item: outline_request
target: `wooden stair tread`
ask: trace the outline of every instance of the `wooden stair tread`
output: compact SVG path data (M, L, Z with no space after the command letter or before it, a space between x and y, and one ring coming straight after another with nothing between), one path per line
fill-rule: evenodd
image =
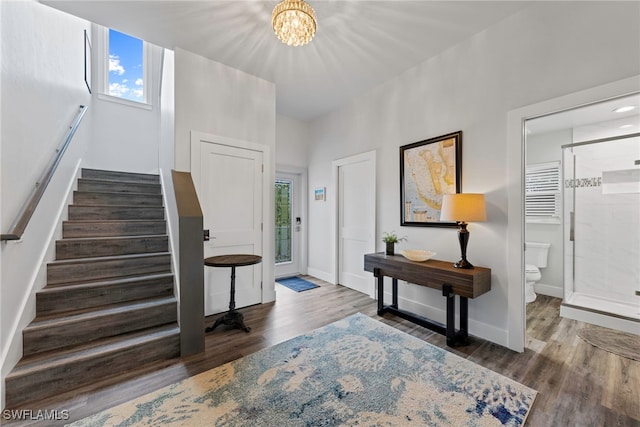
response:
M112 240L118 241L144 239L169 237L166 233L164 234L138 235L112 236L81 237L64 238L62 239L56 240L56 242L60 242L71 243L75 242L100 241L104 242Z
M160 183L160 176L156 174L137 173L118 171L113 171L88 168L82 168L82 179L90 179L108 181L138 183L143 182L156 183Z
M6 378L8 381L16 377L23 376L40 370L49 368L75 360L93 357L98 354L113 352L140 342L157 340L180 332L176 322L169 324L110 337L105 338L61 349L56 349L28 356L21 359L12 371Z
M105 223L109 224L110 223L114 224L127 223L145 223L152 222L163 223L167 221L164 219L126 219L122 220L106 219L102 220L98 219L91 219L87 220L77 219L67 220L63 221L65 223L74 223L85 224L98 223L100 224Z
M130 282L136 282L156 279L169 278L173 278L173 273L161 273L159 274L147 274L126 276L110 279L98 279L89 281L48 285L38 291L38 294L49 294L62 292L66 292L72 290L85 289L122 284ZM135 286L135 283L131 284Z
M50 265L68 265L75 264L90 263L104 261L127 260L139 258L154 257L158 257L170 255L172 254L169 252L156 252L154 253L131 254L114 256L92 257L72 259L55 260L47 264Z
M161 183L144 182L126 181L122 181L110 179L88 178L79 178L77 182L87 184L107 184L116 183L129 184L133 184L142 188L146 187L152 190L156 189L161 188Z
M89 308L58 313L37 317L26 327L22 330L28 332L50 327L56 325L75 322L92 318L97 318L150 307L176 303L178 302L173 295L168 297L164 297L140 300L130 301L122 303L112 304Z
M177 323L177 300L174 295L174 280L162 186L160 175L89 169L83 169L73 194L74 203L68 205L67 220L62 221L62 238L55 241L56 260L47 263L47 285L35 293L36 317L22 332L23 357L5 378L5 405L15 406L85 386L91 382L104 380L125 371L135 371L139 366L180 357L180 329Z

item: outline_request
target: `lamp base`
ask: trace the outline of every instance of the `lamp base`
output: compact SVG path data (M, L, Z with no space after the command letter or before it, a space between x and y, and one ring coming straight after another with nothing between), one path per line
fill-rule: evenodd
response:
M465 259L461 259L457 262L453 264L455 266L453 267L464 269L473 269L474 267L473 265L464 258Z

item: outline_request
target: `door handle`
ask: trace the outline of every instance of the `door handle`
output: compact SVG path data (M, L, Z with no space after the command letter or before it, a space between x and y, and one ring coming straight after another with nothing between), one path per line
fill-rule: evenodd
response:
M569 239L571 241L575 241L575 214L574 212L570 212L570 220Z
M210 230L206 229L205 231L204 229L203 238L204 236L204 241L209 241L210 239Z

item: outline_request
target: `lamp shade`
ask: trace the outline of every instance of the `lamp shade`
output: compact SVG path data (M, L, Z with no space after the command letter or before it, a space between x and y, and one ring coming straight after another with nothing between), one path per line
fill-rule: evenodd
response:
M486 211L484 194L470 193L460 193L444 195L442 203L440 221L473 222L486 221Z

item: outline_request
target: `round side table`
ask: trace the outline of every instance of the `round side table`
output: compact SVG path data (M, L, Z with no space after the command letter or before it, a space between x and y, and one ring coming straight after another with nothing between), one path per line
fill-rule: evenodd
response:
M218 325L222 324L227 325L244 330L246 332L250 332L250 327L245 325L243 315L235 309L235 268L237 267L257 264L262 261L262 257L257 255L243 254L231 254L209 257L204 260L205 266L218 267L231 267L231 279L230 296L229 311L217 319L212 326L205 329L205 332L213 331Z

